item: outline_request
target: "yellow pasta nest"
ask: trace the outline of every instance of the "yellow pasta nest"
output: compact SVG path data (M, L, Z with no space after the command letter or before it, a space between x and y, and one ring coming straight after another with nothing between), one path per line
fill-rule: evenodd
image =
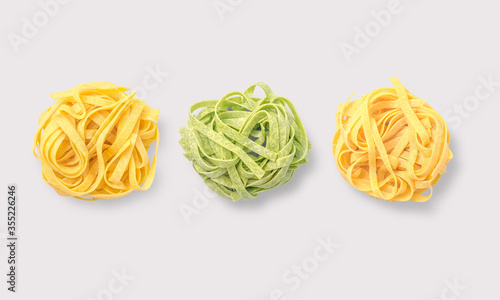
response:
M84 200L110 199L123 196L134 190L145 190L150 187L154 179L159 138L157 123L160 111L152 109L141 100L134 98L135 92L129 94L123 93L130 89L103 82L93 82L79 85L67 91L51 94L52 98L58 101L41 114L33 148L34 155L42 162L42 172L44 180L62 196L71 196ZM156 140L156 154L151 165L147 151Z
M449 133L445 121L429 104L410 93L405 89L397 78L390 78L395 88L379 88L355 101L340 104L336 116L336 125L337 129L333 141L333 151L337 166L343 178L354 187L376 198L382 198L389 201L409 201L423 202L428 200L432 195L432 187L446 171L446 165L451 159L453 155L449 148ZM430 194L426 196L421 195L430 188Z

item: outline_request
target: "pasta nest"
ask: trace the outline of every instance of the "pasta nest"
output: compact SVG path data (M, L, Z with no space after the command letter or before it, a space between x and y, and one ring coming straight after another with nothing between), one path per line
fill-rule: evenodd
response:
M155 175L156 163L159 140L159 132L157 126L160 110L154 110L139 99L134 98L135 92L129 94L123 93L130 89L104 82L94 82L79 85L67 91L51 94L52 99L60 99L40 115L38 128L33 146L33 153L41 160L43 179L62 196L71 196L85 200L111 199L123 196L134 190L147 190L151 185ZM156 151L151 165L147 150L156 141Z
M423 202L428 200L432 195L432 188L446 171L446 165L453 156L449 148L450 138L445 120L428 103L407 91L397 78L390 78L395 88L379 88L355 101L340 104L336 116L336 125L337 129L333 141L333 151L335 160L340 173L345 180L354 187L376 198L380 198L390 201L412 201ZM422 195L430 188L430 195Z
M183 127L179 130L182 136L180 143L185 151L185 157L192 162L195 169L209 187L219 195L234 201L241 199L252 199L262 192L284 184L289 181L299 165L307 163L309 158L311 145L308 140L305 130L298 114L291 102L287 98L275 96L266 83L258 83L248 88L244 93L236 92L229 93L219 100L201 101L191 106L189 112L188 127ZM253 97L254 91L258 85L266 93L264 98ZM200 111L195 115L196 110Z

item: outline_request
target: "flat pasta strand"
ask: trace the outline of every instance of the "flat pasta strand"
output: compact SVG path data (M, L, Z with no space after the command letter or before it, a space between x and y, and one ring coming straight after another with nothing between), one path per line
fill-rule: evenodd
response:
M139 99L134 98L135 92L126 95L127 88L104 82L94 82L79 85L67 91L51 94L51 98L59 100L41 114L33 146L34 155L41 160L43 179L62 196L70 196L84 200L93 200L117 198L128 194L134 190L147 190L151 185L155 175L159 138L157 123L159 118L159 110L154 110ZM155 141L157 148L151 165L147 151Z
M333 151L335 160L341 175L350 185L376 198L380 198L390 201L408 201L425 202L432 196L432 188L446 171L446 164L451 160L453 156L449 146L450 141L448 129L444 119L429 104L407 91L395 76L390 79L395 88L379 88L357 100L340 104L336 116L336 125L337 129L333 139ZM430 194L426 196L422 195L430 188Z
M311 145L307 139L305 130L298 114L291 102L287 98L275 96L266 83L258 83L248 88L244 93L236 92L230 93L219 100L202 101L192 105L189 112L188 127L182 127L179 131L182 137L179 143L185 151L185 157L192 162L195 169L211 189L221 196L235 201L241 199L249 200L255 197L260 193L288 182L299 165L307 163L309 158ZM266 95L263 99L252 96L256 87L262 88ZM200 111L195 115L196 110Z

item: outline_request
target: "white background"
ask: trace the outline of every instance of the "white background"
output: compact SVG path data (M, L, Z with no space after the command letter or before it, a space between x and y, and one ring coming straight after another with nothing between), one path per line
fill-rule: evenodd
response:
M500 297L500 247L498 131L500 86L451 128L451 148L455 156L428 203L391 203L373 198L351 187L339 176L331 150L337 106L356 91L356 98L378 87L390 86L389 78L396 75L410 91L428 102L451 122L454 105L462 105L488 75L500 82L499 5L494 1L460 1L400 0L401 11L348 63L340 48L342 42L353 44L356 27L363 29L375 19L369 12L387 9L389 0L339 1L243 0L220 18L211 0L169 1L120 1L74 0L59 6L59 11L15 52L8 33L21 34L24 16L29 20L42 10L37 1L0 1L1 156L0 189L5 193L0 202L0 233L6 233L6 185L17 182L19 190L19 294L6 292L6 254L5 239L0 246L0 299L99 299L108 299L107 286L121 269L134 278L112 299L270 299L270 291L280 288L288 299L440 299L442 291L450 299L494 299ZM107 81L130 87L138 86L155 66L168 73L144 99L152 108L159 108L161 137L157 176L151 189L114 200L90 202L60 197L41 178L41 163L30 152L39 114L53 103L48 94L66 90L82 82ZM260 80L268 83L276 94L291 99L299 112L313 147L309 164L300 166L291 182L250 201L234 202L206 193L201 179L182 155L177 129L187 122L188 107L196 101L219 98L228 92L245 89ZM319 237L328 237L342 245L295 290L281 280L283 273L312 255ZM211 203L186 222L178 208L192 205L200 194ZM455 279L465 288L456 295L446 290Z

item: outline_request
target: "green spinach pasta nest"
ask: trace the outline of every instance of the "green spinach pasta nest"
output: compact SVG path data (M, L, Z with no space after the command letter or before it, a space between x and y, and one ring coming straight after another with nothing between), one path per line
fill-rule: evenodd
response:
M192 162L195 170L212 190L221 196L235 201L241 199L249 200L256 197L259 193L287 183L299 165L307 163L310 153L311 145L308 140L305 130L298 114L291 102L285 98L274 95L268 85L264 83L258 83L249 87L244 93L236 92L229 93L219 100L211 100L198 102L191 106L189 111L188 126L180 128L179 132L182 136L180 144L185 151L185 157ZM265 93L265 98L258 98L253 95L256 87L262 88Z

